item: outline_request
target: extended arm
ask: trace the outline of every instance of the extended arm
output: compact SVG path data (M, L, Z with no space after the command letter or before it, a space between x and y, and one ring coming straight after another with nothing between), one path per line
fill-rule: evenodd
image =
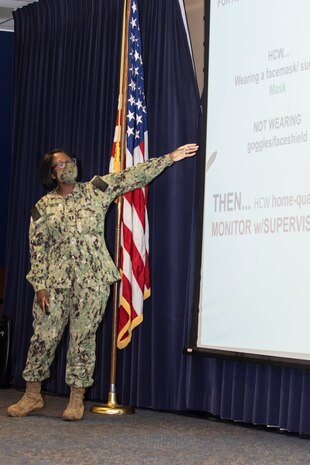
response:
M106 190L111 195L111 200L129 191L146 186L150 182L164 170L175 162L194 155L199 147L195 144L185 144L169 154L161 157L150 159L133 167L128 168L118 173L113 173L100 178L105 185L106 183ZM104 184L102 189L105 189Z

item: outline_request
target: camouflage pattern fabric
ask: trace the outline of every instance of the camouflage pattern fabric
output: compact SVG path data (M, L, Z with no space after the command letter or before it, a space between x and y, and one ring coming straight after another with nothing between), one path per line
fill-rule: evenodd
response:
M173 163L169 155L152 159L126 170L101 177L97 176L91 182L83 183L76 183L72 193L64 197L59 196L55 190L42 197L36 205L36 215L32 215L29 234L30 242L31 269L27 277L36 292L41 289L54 288L69 288L74 279L80 287L94 287L101 283L112 283L120 279L120 275L106 248L104 237L104 220L108 207L115 198L129 191L139 187L143 187ZM98 186L98 178L102 187Z
M102 285L92 288L81 288L75 284L71 289L49 289L49 303L48 314L42 311L35 297L33 309L33 323L34 333L31 340L23 376L26 381L42 381L50 376L50 366L54 358L55 351L68 321L70 334L69 345L67 354L66 383L71 386L87 388L93 384L93 374L95 363L96 331L102 319L110 290L110 285Z
M124 171L103 176L95 176L89 183L75 183L72 193L64 197L58 195L56 189L39 200L32 213L29 232L31 267L27 277L36 292L42 289L48 289L50 302L49 315L44 314L35 297L33 309L34 321L34 334L31 340L27 361L23 376L26 381L41 381L49 376L49 368L53 360L56 348L66 325L70 319L70 343L67 356L66 383L75 387L87 387L93 384L92 376L95 362L95 333L102 318L109 293L109 285L120 279L120 274L106 248L104 237L104 219L109 206L115 198L129 191L146 185L172 163L170 155L152 159Z

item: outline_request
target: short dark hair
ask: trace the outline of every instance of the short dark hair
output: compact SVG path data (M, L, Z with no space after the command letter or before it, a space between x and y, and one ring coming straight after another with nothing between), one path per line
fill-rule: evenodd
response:
M53 158L54 154L61 152L64 153L71 158L74 156L69 153L69 152L63 149L59 148L60 149L54 149L50 151L43 155L40 166L40 176L43 187L49 191L53 190L57 187L57 183L52 177L52 170Z

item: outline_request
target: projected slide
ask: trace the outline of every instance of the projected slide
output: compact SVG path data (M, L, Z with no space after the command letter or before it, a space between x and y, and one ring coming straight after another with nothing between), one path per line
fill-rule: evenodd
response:
M206 157L207 167L205 187L202 261L198 334L197 347L310 360L310 26L310 0L211 0Z

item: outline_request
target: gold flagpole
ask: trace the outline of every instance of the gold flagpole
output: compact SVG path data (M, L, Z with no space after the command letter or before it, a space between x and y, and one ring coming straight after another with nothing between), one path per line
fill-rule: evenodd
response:
M122 130L118 134L115 155L115 164L119 170L124 168L126 152L126 126L127 104L128 59L128 26L131 4L131 0L124 0L123 26L122 39L121 64L120 77L120 93L118 107L121 111L122 118L120 122L120 112L118 112L118 119L117 126ZM113 305L112 328L111 355L110 382L110 389L108 395L108 400L107 404L91 406L90 410L92 413L103 414L112 414L121 415L134 413L133 407L119 405L117 401L116 383L117 371L117 343L118 321L119 295L119 284L118 282L113 285ZM114 260L117 267L119 267L121 226L123 197L118 197L117 203L116 233L114 251Z

